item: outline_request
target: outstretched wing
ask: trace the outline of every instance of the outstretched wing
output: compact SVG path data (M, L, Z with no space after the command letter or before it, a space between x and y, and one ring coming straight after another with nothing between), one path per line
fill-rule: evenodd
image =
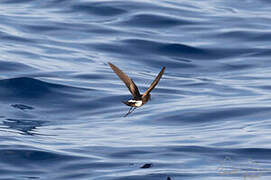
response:
M122 71L117 67L111 63L110 62L108 63L112 69L125 84L133 96L135 98L136 98L140 97L140 93L135 83Z
M152 83L151 85L143 95L142 98L144 98L144 96L148 95L155 87L158 83L164 72L165 68L164 66L162 69L155 79Z

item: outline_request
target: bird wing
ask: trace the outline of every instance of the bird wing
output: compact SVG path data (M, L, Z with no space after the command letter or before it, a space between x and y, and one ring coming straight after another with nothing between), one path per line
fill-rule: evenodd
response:
M163 67L160 72L150 86L143 95L142 98L143 98L151 92L155 87L157 85L163 74L165 69L165 67Z
M108 63L112 69L125 84L133 96L135 98L136 98L140 97L140 93L135 83L122 71L117 67L111 63L110 62Z

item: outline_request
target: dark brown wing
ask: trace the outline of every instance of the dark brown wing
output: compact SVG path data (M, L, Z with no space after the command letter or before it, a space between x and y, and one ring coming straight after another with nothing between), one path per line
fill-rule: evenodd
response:
M140 97L140 93L135 83L122 71L117 67L111 63L110 62L108 63L112 69L125 84L133 96L135 98L136 98Z
M164 72L165 68L164 66L162 69L155 79L152 83L151 85L143 95L142 98L144 98L144 96L145 96L151 92L155 87L158 83Z

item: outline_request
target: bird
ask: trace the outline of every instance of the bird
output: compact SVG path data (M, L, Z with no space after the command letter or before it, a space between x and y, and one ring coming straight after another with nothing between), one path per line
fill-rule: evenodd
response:
M145 92L144 94L140 94L138 88L132 79L131 79L121 70L116 66L109 62L108 63L109 65L115 73L125 84L129 90L133 97L133 98L127 101L121 101L128 106L130 106L130 108L128 112L125 116L125 117L127 116L131 113L137 108L142 106L147 103L151 96L150 92L153 90L158 83L162 76L165 70L165 66L164 68L163 66L160 72L156 77L150 86Z

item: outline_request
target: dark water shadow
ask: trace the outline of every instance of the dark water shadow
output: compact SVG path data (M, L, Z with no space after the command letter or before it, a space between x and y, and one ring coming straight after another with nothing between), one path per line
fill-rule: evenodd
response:
M25 135L32 135L30 136L38 135L37 131L36 133L35 130L35 129L44 125L48 122L40 120L35 120L17 119L7 119L3 121L3 125L7 126L10 130L11 129L19 131L20 134Z

